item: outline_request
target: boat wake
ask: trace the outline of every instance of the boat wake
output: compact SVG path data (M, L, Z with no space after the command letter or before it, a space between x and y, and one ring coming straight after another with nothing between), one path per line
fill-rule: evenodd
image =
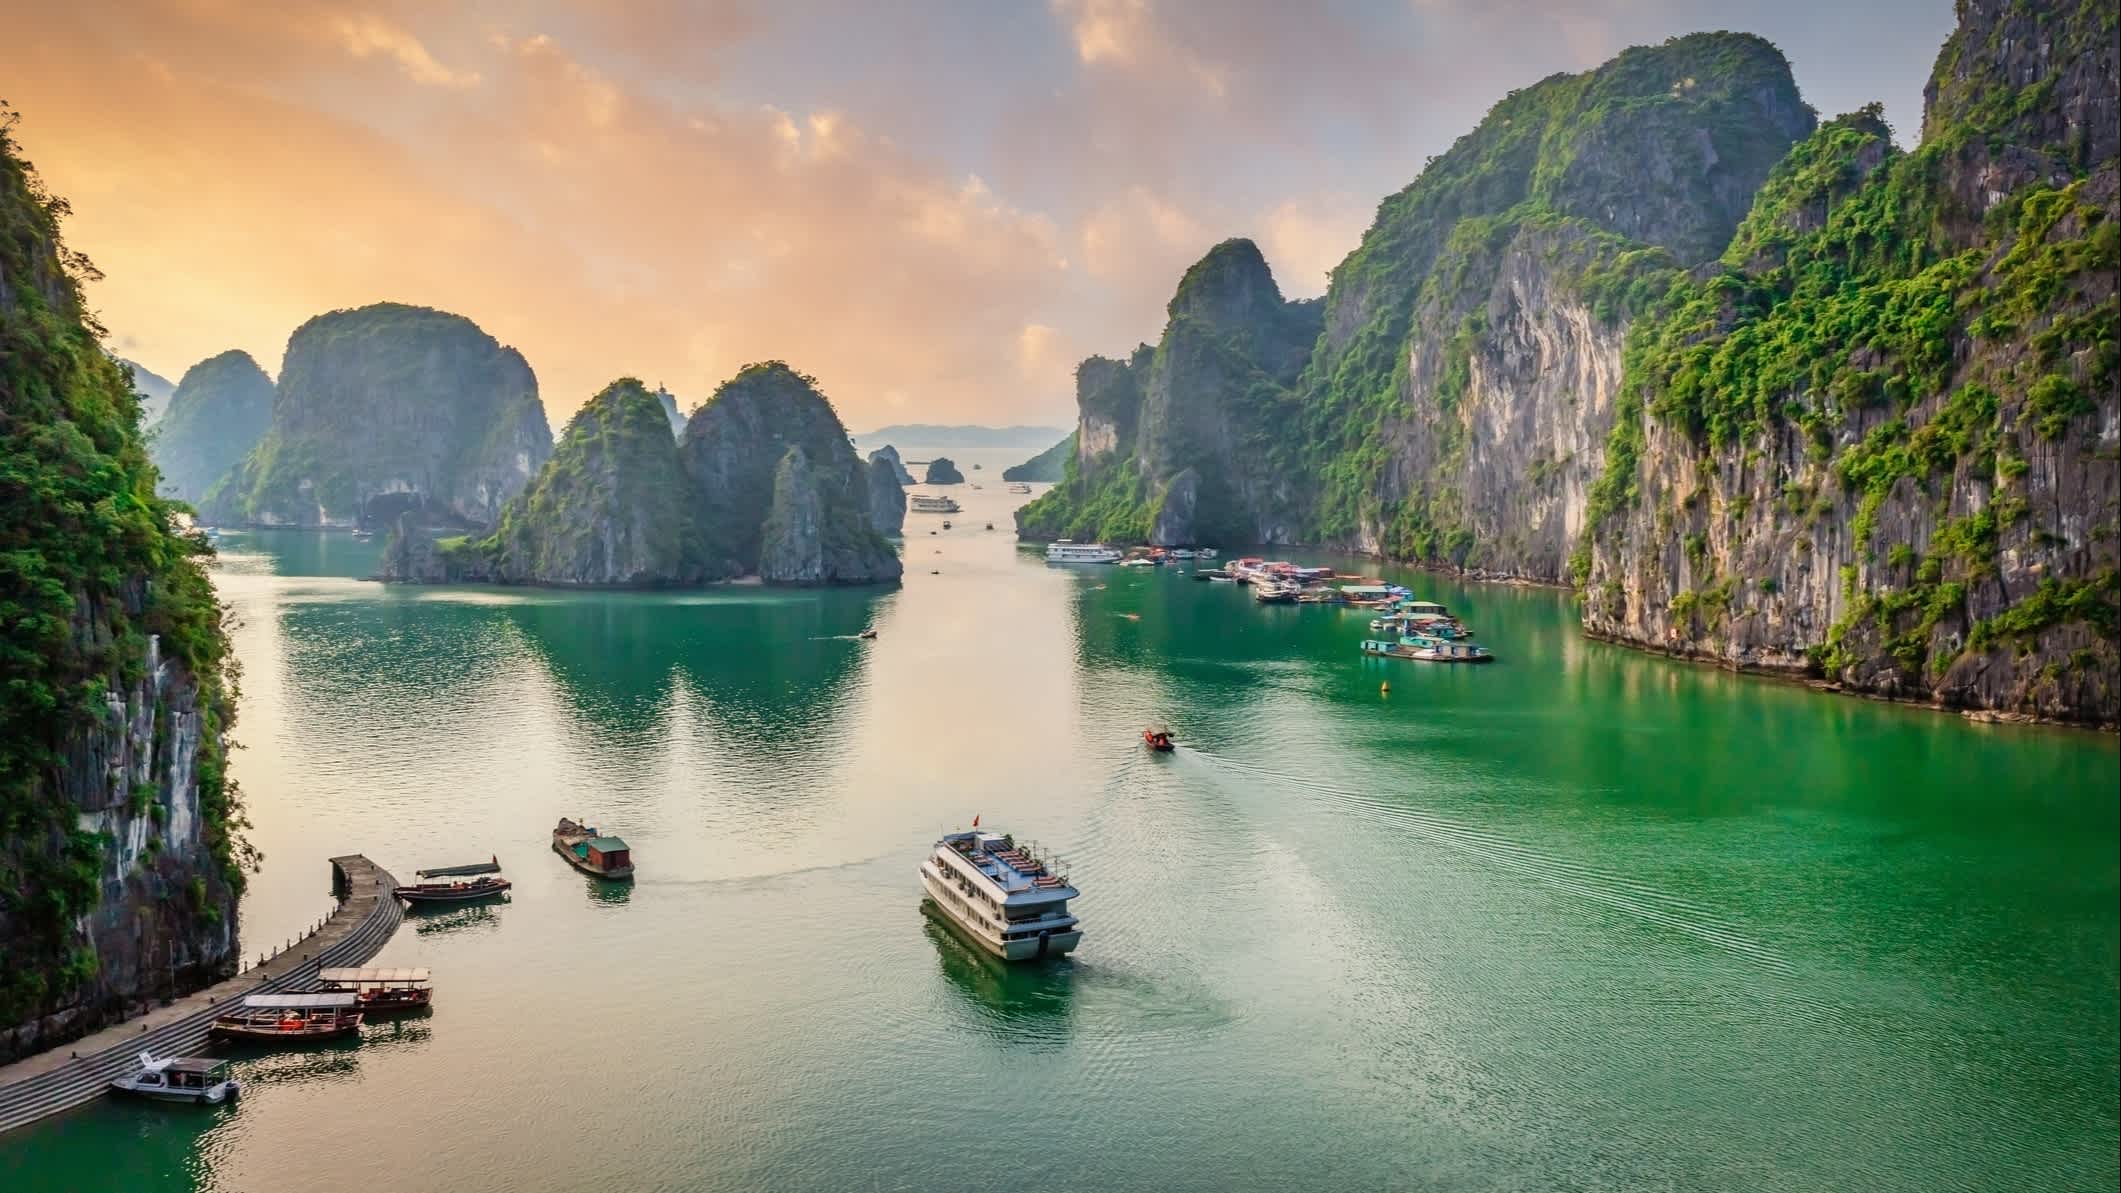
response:
M1539 850L1467 822L1304 776L1289 774L1195 749L1188 752L1211 767L1243 775L1247 781L1269 781L1327 799L1373 821L1392 824L1422 840L1493 870L1529 879L1566 895L1601 905L1644 922L1682 933L1776 972L1788 975L1794 968L1781 953L1754 940L1739 923L1711 909L1642 880Z

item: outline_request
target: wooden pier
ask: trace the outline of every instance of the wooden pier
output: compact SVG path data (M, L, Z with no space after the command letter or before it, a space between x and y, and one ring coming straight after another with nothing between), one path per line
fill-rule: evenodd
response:
M212 1021L229 1005L255 993L308 991L317 988L319 967L360 965L374 957L391 938L402 919L395 878L361 854L330 858L338 908L312 932L237 976L75 1041L0 1068L0 1134L106 1094L110 1080L126 1075L142 1050L164 1055L194 1052L206 1041Z

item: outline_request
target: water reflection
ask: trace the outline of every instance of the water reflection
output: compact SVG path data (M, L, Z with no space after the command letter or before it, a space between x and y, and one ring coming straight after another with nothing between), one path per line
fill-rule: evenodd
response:
M973 1021L985 1034L1008 1044L1044 1051L1062 1048L1072 1031L1075 964L1068 958L1008 965L965 940L930 900L923 900L924 931L936 949L939 967L949 986L960 996Z
M474 933L495 930L501 925L496 908L510 900L505 894L498 897L497 901L475 906L431 909L412 908L407 911L406 918L413 923L415 932L422 936L437 936Z
M231 1043L225 1047L234 1061L233 1071L246 1089L256 1086L292 1086L342 1081L354 1075L358 1068L362 1037L356 1036L312 1043L296 1047L255 1044Z
M611 880L583 874L583 879L587 887L590 903L600 909L620 907L629 904L635 883L631 880Z

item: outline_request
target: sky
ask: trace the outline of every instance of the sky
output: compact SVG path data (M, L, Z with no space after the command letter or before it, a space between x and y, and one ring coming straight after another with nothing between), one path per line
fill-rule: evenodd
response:
M781 358L816 376L852 429L900 421L1072 424L1074 363L1157 338L1176 278L1211 245L1234 235L1257 240L1289 297L1317 296L1377 208L1511 89L1601 63L1625 47L1712 28L1757 32L1783 48L1806 99L1826 117L1881 100L1903 144L1919 135L1922 84L1952 23L1951 0L1576 0L1376 0L1303 4L1267 0L320 0L0 0L0 96L22 115L16 136L50 188L73 205L64 234L104 272L88 293L118 352L175 379L194 361L239 346L276 374L288 334L312 314L389 299L458 311L527 356L555 425L611 379L629 374L669 386L689 408L747 362Z

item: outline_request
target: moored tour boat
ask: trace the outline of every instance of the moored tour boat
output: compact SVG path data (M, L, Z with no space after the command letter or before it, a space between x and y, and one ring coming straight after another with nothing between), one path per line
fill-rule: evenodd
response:
M423 879L452 878L478 875L470 881L439 882L431 881L399 886L396 891L397 897L413 905L442 905L468 903L496 896L510 889L513 883L499 875L500 868L496 857L485 863L475 863L418 870L416 876Z
M634 867L630 859L630 849L621 838L601 834L596 828L563 817L553 831L552 848L577 869L597 877L615 880L628 879L634 875Z
M1046 861L1005 834L974 830L944 835L918 869L933 905L965 936L987 952L1008 962L1066 955L1079 944L1082 933L1079 920L1068 912L1067 903L1080 893Z
M271 1043L292 1043L341 1037L357 1032L363 1021L356 994L348 990L302 994L258 994L245 997L239 1007L215 1019L210 1032L218 1037Z
M109 1085L112 1090L165 1101L217 1104L237 1097L241 1084L229 1075L229 1061L217 1058L177 1057L156 1058L143 1050L138 1055L138 1069L129 1076L112 1080Z
M362 968L330 967L319 970L318 979L336 991L349 991L355 994L359 1010L366 1016L398 1014L422 1010L431 1006L433 993L430 972L426 967L406 968Z
M1048 563L1070 563L1115 564L1122 558L1122 552L1101 544L1081 544L1065 539L1048 545L1046 549L1046 559Z
M1469 641L1454 641L1420 635L1401 637L1397 641L1366 640L1361 643L1361 652L1372 655L1421 661L1453 663L1484 663L1494 661L1495 656L1485 648Z
M960 512L960 506L951 497L925 494L913 494L908 496L908 511L914 513L937 513L946 514Z

